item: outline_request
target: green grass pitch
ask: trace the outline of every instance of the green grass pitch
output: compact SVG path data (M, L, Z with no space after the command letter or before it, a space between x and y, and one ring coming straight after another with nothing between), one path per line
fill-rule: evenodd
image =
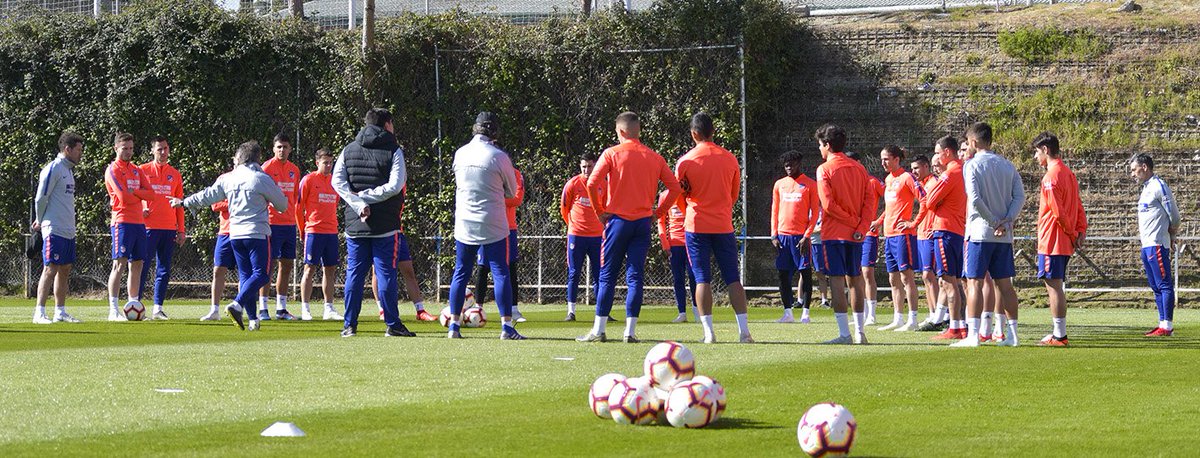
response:
M260 332L240 332L228 322L202 323L195 319L206 310L197 302L169 306L170 322L108 323L100 302L72 300L69 310L86 323L43 325L30 324L31 300L0 299L0 456L361 456L797 456L796 423L808 406L827 400L847 405L860 423L853 454L861 456L1114 456L1187 454L1194 450L1200 416L1200 328L1195 310L1178 310L1176 337L1154 340L1140 336L1155 323L1153 309L1073 309L1068 322L1072 348L1037 348L1033 344L1050 329L1046 309L1022 309L1022 348L954 349L928 341L929 333L868 332L872 346L817 346L836 332L829 310L816 310L813 324L774 324L779 309L751 310L751 328L759 344L699 344L699 324L668 324L675 310L648 306L638 326L642 344L581 344L570 339L586 331L591 314L581 313L582 322L562 323L562 306L523 306L531 321L519 327L532 341L500 341L494 308L487 328L464 330L466 340L450 341L437 323L414 323L411 308L401 308L418 338L383 338L383 325L367 309L355 338L339 338L340 322L268 322ZM645 352L659 339L679 339L695 353L698 371L725 384L730 406L721 421L703 430L624 426L596 418L587 407L587 388L596 377L610 371L639 376ZM258 434L274 421L293 421L308 434L301 438L264 438ZM728 342L737 338L731 310L716 310L718 339ZM156 388L181 388L183 393L161 393ZM612 324L609 333L619 337L622 325Z

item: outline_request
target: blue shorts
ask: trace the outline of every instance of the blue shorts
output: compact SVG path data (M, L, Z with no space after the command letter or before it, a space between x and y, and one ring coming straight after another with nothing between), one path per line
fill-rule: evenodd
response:
M878 236L865 236L862 245L861 267L868 267L873 268L877 265L878 251Z
M812 264L808 253L802 250L802 246L807 237L800 235L777 235L776 237L780 244L776 260L776 269L780 271L793 271L810 269Z
M337 234L323 234L307 233L305 237L304 250L304 263L315 266L332 267L340 266L338 250L339 240Z
M992 242L968 242L965 250L964 265L964 277L971 279L981 279L990 273L993 280L1000 280L1010 278L1015 275L1015 270L1012 244Z
M823 273L828 276L845 276L856 277L861 275L862 242L858 242L838 240L823 241L823 254L822 261L824 269Z
M236 259L234 254L232 242L228 234L218 234L216 239L213 256L214 260L214 267L237 268Z
M511 264L518 260L519 256L518 245L518 231L515 229L511 229L509 235L506 239L507 248L508 264ZM482 249L477 256L476 261L476 266L484 266L483 252ZM407 252L407 245L404 250Z
M737 241L733 233L717 234L685 232L685 237L689 261L696 283L711 283L712 275L709 258L711 253L721 271L722 278L727 285L740 282Z
M810 257L812 264L814 270L820 273L824 273L825 271L824 254L823 243L817 242L811 244Z
M1050 279L1065 280L1070 255L1052 255L1038 254L1036 258L1038 272L1037 277L1040 279Z
M400 262L407 262L412 260L410 249L405 234L399 233L397 239L397 244L395 256L396 264L397 268Z
M282 259L296 259L297 226L291 225L270 225L271 233L269 244L270 256L271 260Z
M886 241L885 250L886 269L888 273L895 272L912 270L919 266L917 243L916 235L900 235L895 236L887 237Z
M112 259L126 258L130 261L142 261L146 259L147 255L147 247L148 243L144 224L118 223L110 227L112 238Z
M935 231L931 239L934 249L934 261L933 265L935 274L940 277L945 276L950 276L961 278L963 274L963 258L964 240L962 235L947 231Z
M44 265L69 265L74 263L76 259L76 242L74 238L66 238L51 234L43 239L42 257Z
M917 241L918 255L918 270L924 272L930 272L934 271L933 265L935 261L934 248L934 241L932 238L928 239L918 239Z

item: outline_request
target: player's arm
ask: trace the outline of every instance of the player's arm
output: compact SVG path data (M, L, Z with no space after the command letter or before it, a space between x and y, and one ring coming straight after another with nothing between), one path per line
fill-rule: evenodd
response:
M157 194L148 185L149 180L145 179L145 175L141 172L139 167L138 181L138 185L136 189L130 189L129 191L138 199L142 201L143 205L158 198Z
M819 199L813 193L816 186L807 188L809 190L805 194L805 199L808 204L808 224L804 235L807 242L816 230L817 222L819 220L821 209Z
M660 244L664 251L670 252L669 227L669 223L668 221L669 215L663 215L656 218L660 242Z
M127 188L125 184L119 183L114 174L112 168L111 164L106 168L105 175L105 185L107 190L113 197L113 203L114 208L126 202L142 198L138 196L140 192L136 193Z
M1075 231L1077 235L1074 241L1075 248L1082 246L1083 242L1086 237L1086 233L1088 226L1087 216L1082 203L1081 197L1078 191L1073 194L1076 210ZM1075 189L1079 189L1077 180L1075 180Z
M177 229L176 242L178 245L182 245L186 240L185 212L181 206L174 209ZM171 196L176 199L182 199L184 195L183 192L182 176L180 174L180 179L175 181L172 187Z
M1047 207L1052 224L1059 227L1067 236L1071 240L1075 239L1075 226L1063 220L1064 196L1064 191L1059 185L1057 177L1047 177L1048 184L1050 188L1044 195L1047 202Z
M267 202L277 211L281 213L287 213L289 203L286 196L278 185L268 176L264 175L259 176L254 189L262 194Z
M398 148L393 154L391 166L388 180L385 184L372 188L361 191L357 194L365 204L370 204L382 202L399 194L404 187L406 183L407 176L403 149Z
M879 197L877 192L875 193L867 193L862 200L862 206L859 211L859 215L848 220L851 221L857 219L859 222L856 231L859 235L865 235L871 226L876 224L870 221L874 216L877 210ZM877 223L881 225L884 218L881 214Z
M228 200L222 200L222 201L215 203L211 205L211 210L218 213L228 211Z
M973 169L969 171L964 170L965 186L968 200L982 219L995 229L994 225L998 222L995 216L990 212L978 191L976 183L976 174Z
M563 221L569 230L570 224L570 212L574 201L571 197L572 184L574 180L573 178L568 181L564 187L560 197L560 213Z
M223 183L224 175L211 186L191 195L182 200L182 207L193 208L211 205L214 211L228 210L227 196L225 195Z
M731 198L730 203L737 203L740 194L741 186L741 175L740 162L739 167L736 171L730 184Z
M586 183L587 193L594 212L599 217L605 213L605 204L600 197L599 191L600 187L608 177L611 170L611 166L609 162L609 155L606 153L601 155ZM604 218L601 218L601 222L604 223Z
M1014 222L1018 215L1025 201L1025 195L1022 181L1020 175L1014 170L1013 177L1011 182L1012 198L1004 216L1004 220L1007 224L1007 229L1011 230Z
M48 166L43 168L40 174L38 187L34 198L35 206L35 216L32 227L36 228L40 226L40 222L43 220L48 207L51 193L56 192L61 178L53 172L54 167Z
M817 184L820 206L824 209L825 215L841 221L853 221L858 219L859 215L853 214L839 206L834 196L833 186L829 182L828 171L823 168L818 168L818 175L819 178ZM870 220L869 216L866 221Z
M523 204L523 202L525 195L525 188L522 174L514 168L513 171L516 178L516 192L513 197L504 199L506 207L518 207Z
M520 186L516 173L517 173L508 155L506 154L500 154L495 156L500 174L503 182L503 186L506 200L515 197Z
M772 243L777 245L778 241L774 240L778 233L779 216L780 206L780 196L778 187L777 185L772 188L772 201L770 219L770 234L773 240Z
M300 241L304 239L304 230L307 219L307 214L306 201L311 194L307 188L312 185L307 175L301 179L297 194L297 197L294 212Z
M669 213L670 203L677 202L683 191L680 184L680 180L671 170L664 159L658 156L659 170L659 180L666 188L666 194L662 202L669 204L665 206L660 203L658 207L655 211L655 215L660 217Z
M365 217L365 212L369 209L368 205L359 194L352 191L349 185L348 178L348 172L344 163L345 151L344 149L335 162L331 184L335 191L339 196L354 212L361 217Z

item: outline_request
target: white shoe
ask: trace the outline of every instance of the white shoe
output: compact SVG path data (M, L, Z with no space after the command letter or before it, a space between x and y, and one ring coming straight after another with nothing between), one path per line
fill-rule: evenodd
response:
M867 339L864 332L858 332L853 335L853 343L857 345L864 345L868 344Z
M81 323L82 321L72 316L64 311L65 312L56 312L53 319L54 322ZM35 324L37 321L35 318Z
M260 325L259 326L260 321L258 320L249 320L249 322L247 328L248 331L255 331L259 329Z
M702 339L702 343L709 344L716 343L715 335L713 336L705 336L703 340Z
M687 322L687 314L685 313L679 313L676 318L671 322L674 323L683 323Z
M811 322L810 317L806 316L804 316L798 321L803 324L807 324Z
M312 316L309 309L308 308L304 308L303 310L302 308L301 319L303 321L310 321L312 320Z
M514 311L513 314L513 321L520 323L526 322L528 320L518 311Z
M1004 339L996 344L999 346L1006 347L1015 347L1019 346L1019 343L1015 336L1011 335L1006 335Z
M755 343L755 342L749 333L744 335L739 335L739 342L742 343Z
M128 321L127 317L117 309L111 309L108 317L108 321L113 322L121 322Z
M980 347L980 342L978 334L973 336L969 335L968 334L968 337L964 339L950 345L950 347Z
M51 324L53 323L44 313L39 315L34 315L32 321L35 324Z
M335 311L332 307L326 307L323 316L323 320L334 320L338 321L345 320L343 316Z
M873 315L869 315L865 318L864 322L864 326L868 326L876 324L875 316Z
M796 322L796 321L793 315L789 313L785 313L780 319L776 320L776 323L792 323Z
M899 321L894 321L889 324L885 326L881 327L876 330L881 331L886 331L895 329L899 327L903 326L903 323Z
M200 318L200 321L219 321L221 317L219 309L214 309L204 316Z
M168 316L161 310L153 312L153 313L151 317L151 320L158 320L165 321L169 320Z
M909 322L892 330L895 332L909 332L914 331L918 328L918 324L914 322Z
M853 340L851 336L841 336L824 342L824 344L835 345L848 345L853 343Z

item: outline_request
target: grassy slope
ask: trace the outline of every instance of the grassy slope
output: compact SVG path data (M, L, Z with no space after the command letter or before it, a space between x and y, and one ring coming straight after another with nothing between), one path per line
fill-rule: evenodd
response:
M1077 310L1070 319L1074 349L1037 348L958 350L927 343L927 334L870 333L875 344L867 347L826 347L811 344L832 334L831 315L821 310L814 325L777 325L775 310L753 309L752 328L762 345L692 345L701 372L724 381L730 395L730 409L721 423L701 431L626 427L594 418L586 407L586 386L598 375L612 371L636 375L650 343L587 345L567 341L587 325L558 323L559 311L534 306L524 332L540 340L505 343L494 339L495 327L471 331L463 342L441 339L436 324L416 324L417 339L383 339L379 323L365 320L357 339L336 338L337 323L267 323L262 333L240 333L227 323L169 322L37 326L27 323L27 302L5 301L0 315L0 455L91 454L218 455L347 453L351 454L490 455L646 455L702 453L707 456L796 454L794 424L808 405L830 399L848 405L862 424L856 455L938 455L1126 455L1183 449L1200 417L1200 390L1193 385L1200 340L1188 337L1200 327L1184 325L1175 339L1151 341L1139 337L1154 313L1146 310ZM644 339L699 338L698 326L664 324L673 311L650 307L638 332ZM263 439L257 433L276 420L294 421L310 435L301 439ZM1026 310L1024 340L1028 345L1048 329L1045 310ZM718 310L718 336L728 341L736 334L728 309ZM100 319L102 307L72 306L79 317ZM177 319L201 314L201 306L172 309ZM1181 309L1179 322L1195 322L1200 313ZM157 393L153 388L183 388L184 394Z

